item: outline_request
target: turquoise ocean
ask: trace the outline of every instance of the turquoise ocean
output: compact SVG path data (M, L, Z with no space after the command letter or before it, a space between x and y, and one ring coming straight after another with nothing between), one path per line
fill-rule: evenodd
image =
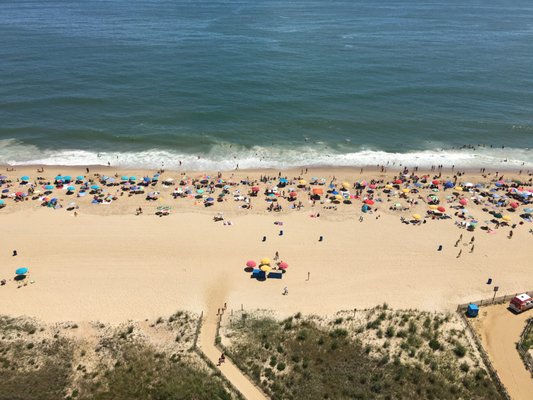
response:
M262 0L218 1L188 0L1 0L0 5L0 164L53 164L68 165L101 164L154 168L161 166L201 170L218 169L303 166L354 166L392 163L425 166L438 164L468 167L533 168L533 0L349 0Z

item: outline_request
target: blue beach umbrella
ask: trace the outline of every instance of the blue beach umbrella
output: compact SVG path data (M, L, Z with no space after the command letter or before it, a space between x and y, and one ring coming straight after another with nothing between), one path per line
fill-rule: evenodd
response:
M446 187L444 188L453 188L454 186L453 182L452 182L448 180L449 181L446 181L444 186Z
M129 177L127 176L121 176L121 180L124 181L128 181L129 179Z
M62 175L57 175L55 178L56 182L58 180L63 180L63 179Z
M20 267L22 268L19 268L15 271L16 275L24 275L28 273L29 271L29 269L25 267Z
M280 178L279 181L281 183L286 183L284 184L288 183L288 180L285 178Z
M84 178L84 176L80 176L82 175L78 176L75 178L79 181L82 181Z
M52 185L46 185L43 187L47 190L53 190L54 188L54 186Z
M0 205L5 205L5 201L4 200L0 200Z
M205 200L208 202L214 202L214 198L210 198L212 197L208 198Z
M9 189L4 189L3 188L2 193L9 193Z
M136 176L130 176L129 179L131 181L136 181L137 180Z
M340 193L339 192L335 190L334 189L331 193L332 195L336 195Z
M75 186L70 186L66 189L69 191L74 191L76 189Z
M90 188L93 190L99 190L100 188L100 186L96 185L92 185Z
M144 177L143 180L145 182L149 182L152 180L148 177Z
M64 176L63 179L65 182L70 182L72 180L71 176Z
M22 176L21 179L21 181L25 181L25 182L29 181L30 177L29 179L29 176Z

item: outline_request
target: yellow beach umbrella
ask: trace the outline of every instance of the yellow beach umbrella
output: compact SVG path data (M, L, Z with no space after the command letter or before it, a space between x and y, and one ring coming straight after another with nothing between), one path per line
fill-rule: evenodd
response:
M461 191L464 189L460 186L457 186L453 189L457 191Z
M299 182L300 185L306 185L307 183L307 181L303 179L302 178Z
M260 267L261 271L262 271L266 273L271 271L273 269L268 265L263 265Z
M421 215L417 214L413 214L413 218L416 220L420 220L422 218Z
M409 193L410 191L410 189L406 188L402 189L402 192L405 193Z
M432 210L434 210L438 208L438 206L436 205L429 205L429 208Z
M388 189L392 189L394 187L392 185L388 184L384 186L386 187L384 188Z
M261 259L261 264L264 265L269 265L271 261L269 260L271 259L264 257L266 258Z
M348 189L350 188L350 186L349 182L346 181L342 183L343 188Z
M339 194L335 196L335 199L339 201L341 201L343 199L342 195Z
M506 221L511 221L511 217L508 215L506 215L501 218Z

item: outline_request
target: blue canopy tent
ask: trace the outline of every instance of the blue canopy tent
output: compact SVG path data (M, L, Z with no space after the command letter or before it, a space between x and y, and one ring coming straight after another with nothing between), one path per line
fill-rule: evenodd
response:
M467 312L466 313L468 317L472 317L472 318L477 316L479 311L479 307L475 304L469 304L467 308Z

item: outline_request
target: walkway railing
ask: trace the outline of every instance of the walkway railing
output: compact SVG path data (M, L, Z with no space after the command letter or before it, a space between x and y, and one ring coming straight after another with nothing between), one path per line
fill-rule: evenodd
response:
M517 349L526 367L530 372L533 378L533 358L529 350L523 346L523 342L533 329L533 318L530 318L521 335L518 343L517 344Z

